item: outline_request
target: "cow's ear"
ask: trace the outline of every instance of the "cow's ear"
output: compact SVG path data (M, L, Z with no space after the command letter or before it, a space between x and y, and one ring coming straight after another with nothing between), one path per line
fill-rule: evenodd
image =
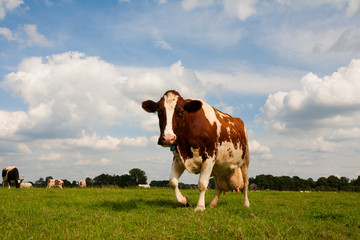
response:
M158 109L158 104L151 100L147 100L147 101L142 102L142 108L146 111L150 113L153 113L157 111Z
M201 109L202 105L202 102L197 100L191 100L191 101L186 103L184 107L184 110L188 112L195 112Z

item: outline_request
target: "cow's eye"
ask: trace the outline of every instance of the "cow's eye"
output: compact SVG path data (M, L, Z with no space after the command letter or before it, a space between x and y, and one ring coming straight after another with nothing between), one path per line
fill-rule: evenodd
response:
M178 111L178 115L179 117L183 117L184 115L184 110L180 111Z

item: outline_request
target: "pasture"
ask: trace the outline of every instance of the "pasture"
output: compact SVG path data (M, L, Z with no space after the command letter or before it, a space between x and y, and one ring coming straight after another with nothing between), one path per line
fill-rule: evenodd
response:
M198 195L198 190L182 190L193 206L187 208L176 205L173 200L173 191L168 188L137 189L101 188L46 189L38 188L30 189L0 188L0 239L359 239L360 233L360 194L348 192L325 192L317 193L281 192L263 191L259 192L249 191L249 198L251 205L249 209L242 206L243 196L232 192L220 197L218 206L213 209L208 208L203 212L194 212ZM214 191L210 189L206 195L206 201L207 207L213 197Z

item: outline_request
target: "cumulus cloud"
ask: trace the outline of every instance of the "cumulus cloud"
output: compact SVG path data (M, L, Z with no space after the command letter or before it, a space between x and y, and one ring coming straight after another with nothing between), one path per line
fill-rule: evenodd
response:
M175 89L185 98L204 98L205 92L195 72L184 68L181 61L178 61L169 68L143 69L122 69L128 73L126 82L120 86L123 92L128 96L138 100L140 102L148 99L159 100L166 91L170 89Z
M348 66L342 67L332 74L322 78L312 73L308 73L301 80L302 89L285 92L279 92L269 95L264 106L261 109L261 115L258 119L263 122L265 127L279 133L288 134L286 133L298 134L298 138L294 139L287 139L286 146L300 150L322 151L331 152L344 145L336 143L336 141L356 138L356 132L359 132L358 125L360 121L360 95L358 94L360 90L360 60L354 58Z
M149 116L141 109L141 102L148 99L158 100L168 89L174 89L180 92L184 98L203 98L206 93L194 71L183 68L180 60L168 68L143 69L118 67L101 60L97 57L88 57L78 52L67 52L46 57L33 57L24 59L20 64L17 71L6 75L0 86L25 102L28 106L27 111L20 111L14 112L0 111L0 137L9 138L20 136L48 138L76 139L73 143L79 145L87 145L86 141L98 142L92 147L101 148L101 142L109 148L114 149L122 145L126 146L137 145L143 146L147 144L147 138L101 138L93 134L94 130L100 128L105 129L115 125L121 125L125 122L131 122L143 120L147 121ZM151 125L143 123L144 128L151 128Z
M10 12L14 10L20 6L20 5L24 3L24 1L22 0L0 0L0 20L3 20L8 12Z
M250 155L256 159L263 159L261 160L268 159L272 159L273 157L272 153L271 155L271 151L270 147L262 145L261 143L256 140L249 141L249 145Z
M27 113L19 111L13 112L0 111L0 138L6 138L15 134L28 119Z
M16 73L11 73L7 75L1 85L4 88L22 99L30 106L27 112L6 113L8 118L15 114L23 116L17 120L7 122L12 124L12 129L18 128L18 133L25 134L36 134L43 135L59 134L64 136L71 135L75 136L83 129L89 129L94 124L98 126L107 126L117 123L124 113L120 113L119 107L126 105L126 100L120 105L118 101L119 93L115 88L115 85L124 81L114 66L95 57L85 57L84 54L76 52L67 52L67 53L50 56L45 58L35 57L24 59L21 63ZM23 124L19 124L21 119ZM0 124L5 124L3 120Z

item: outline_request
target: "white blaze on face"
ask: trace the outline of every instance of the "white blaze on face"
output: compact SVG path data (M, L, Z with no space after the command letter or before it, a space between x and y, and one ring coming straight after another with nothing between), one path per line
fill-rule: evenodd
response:
M176 104L177 104L178 96L170 92L166 95L164 96L165 102L164 104L166 112L166 124L164 132L164 136L169 135L175 136L175 133L174 133L172 128L173 124L172 122Z

